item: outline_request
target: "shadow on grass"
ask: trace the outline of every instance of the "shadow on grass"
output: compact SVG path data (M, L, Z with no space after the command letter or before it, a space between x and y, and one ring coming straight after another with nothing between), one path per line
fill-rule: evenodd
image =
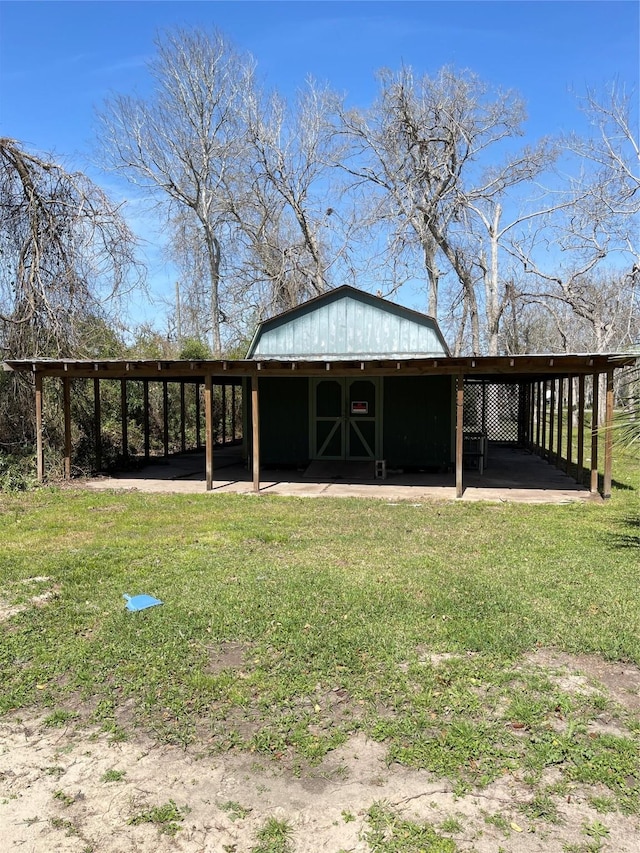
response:
M590 469L583 467L581 471L569 475L575 478L576 482L585 488L589 488L591 474ZM614 477L611 484L613 489L621 491L632 492L637 491L637 486L631 483L624 482ZM599 471L598 478L598 490L602 493L604 486L604 475Z
M612 488L622 491L636 491L636 486L632 484L628 483L624 483L614 478L612 481ZM602 488L602 482L599 487Z
M609 538L612 547L619 548L635 548L640 550L640 516L635 517L628 517L622 520L621 525L622 529L618 532L610 534Z

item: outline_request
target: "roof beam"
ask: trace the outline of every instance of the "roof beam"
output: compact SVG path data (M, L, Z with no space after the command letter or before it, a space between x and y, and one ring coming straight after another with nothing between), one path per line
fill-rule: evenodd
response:
M406 376L443 375L456 375L460 372L467 373L468 380L485 379L491 381L531 381L593 374L636 364L638 356L631 354L607 354L484 356L464 357L354 360L336 359L309 360L279 359L187 361L155 360L46 360L9 360L2 365L8 371L26 371L43 376L89 378L99 373L102 378L114 379L129 378L153 380L179 380L185 378L203 382L206 375L210 375L221 384L251 376L257 371L270 375L291 375L292 370L303 376L321 376L330 371L344 375L357 372L365 375L382 376L401 373Z

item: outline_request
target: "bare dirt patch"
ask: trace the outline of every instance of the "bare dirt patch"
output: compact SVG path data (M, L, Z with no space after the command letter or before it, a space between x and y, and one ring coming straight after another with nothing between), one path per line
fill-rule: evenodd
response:
M30 606L41 606L45 605L55 598L59 593L60 589L59 585L55 584L50 588L41 593L31 596L25 603L12 604L4 600L0 599L0 623L6 621L12 617L25 610ZM51 578L44 576L37 576L25 579L20 582L21 586L27 587L35 585L39 585L50 582Z
M209 661L205 669L206 672L213 673L217 673L225 669L240 670L244 665L246 656L250 651L250 647L247 643L233 642L224 642L218 647L212 647L208 649L209 653Z
M594 690L604 688L611 698L629 710L634 712L640 710L640 669L631 663L607 662L596 655L572 655L556 650L540 649L527 657L527 662L538 667L546 668L561 687L569 692L573 689L582 692L590 692Z
M293 829L292 850L296 853L369 853L367 810L377 801L409 820L432 823L441 833L444 821L457 822L458 828L451 835L460 851L520 853L562 853L568 849L586 852L595 839L584 832L586 826L605 825L608 831L599 849L619 853L637 853L640 836L640 818L615 812L600 814L592 806L592 797L607 793L583 786L571 786L570 792L553 797L558 823L522 812L536 794L523 775L508 773L488 787L457 796L450 783L428 772L386 763L386 746L358 734L329 754L321 764L297 774L284 764L247 752L204 755L196 747L185 750L155 743L139 732L127 742L111 743L107 733L74 723L64 728L46 727L45 718L10 715L0 721L0 821L3 850L27 850L31 853L146 853L168 851L191 853L248 853L257 845L256 834L270 816L289 822ZM640 679L639 669L589 658L540 651L525 663L547 669L549 676L582 679L580 690L593 680L616 701L634 711ZM181 816L175 837L162 832L166 825L145 822L131 823L131 819L172 801ZM544 784L553 784L557 770L549 770ZM233 657L240 649L225 649Z

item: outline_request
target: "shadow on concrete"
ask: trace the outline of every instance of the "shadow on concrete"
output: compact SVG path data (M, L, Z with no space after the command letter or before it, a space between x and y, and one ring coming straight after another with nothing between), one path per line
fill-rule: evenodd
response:
M315 461L304 470L290 470L262 469L260 479L260 493L301 496L355 496L394 500L455 500L455 477L453 473L433 473L426 471L387 471L386 479L376 479L374 462L355 462ZM490 446L487 465L482 474L475 470L465 470L463 476L464 500L483 500L503 502L558 503L601 499L599 495L593 495L565 473L534 454L513 447ZM192 452L165 458L157 458L135 471L121 472L84 481L89 488L133 488L150 492L205 492L205 465L204 452ZM237 446L217 449L214 454L213 493L253 493L252 477Z

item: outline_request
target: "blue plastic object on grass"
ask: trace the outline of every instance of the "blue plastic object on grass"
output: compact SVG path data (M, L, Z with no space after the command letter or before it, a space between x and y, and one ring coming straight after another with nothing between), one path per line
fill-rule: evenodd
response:
M151 607L163 604L162 601L152 596L145 594L138 595L132 597L126 594L122 595L126 602L126 609L133 612L142 610Z

